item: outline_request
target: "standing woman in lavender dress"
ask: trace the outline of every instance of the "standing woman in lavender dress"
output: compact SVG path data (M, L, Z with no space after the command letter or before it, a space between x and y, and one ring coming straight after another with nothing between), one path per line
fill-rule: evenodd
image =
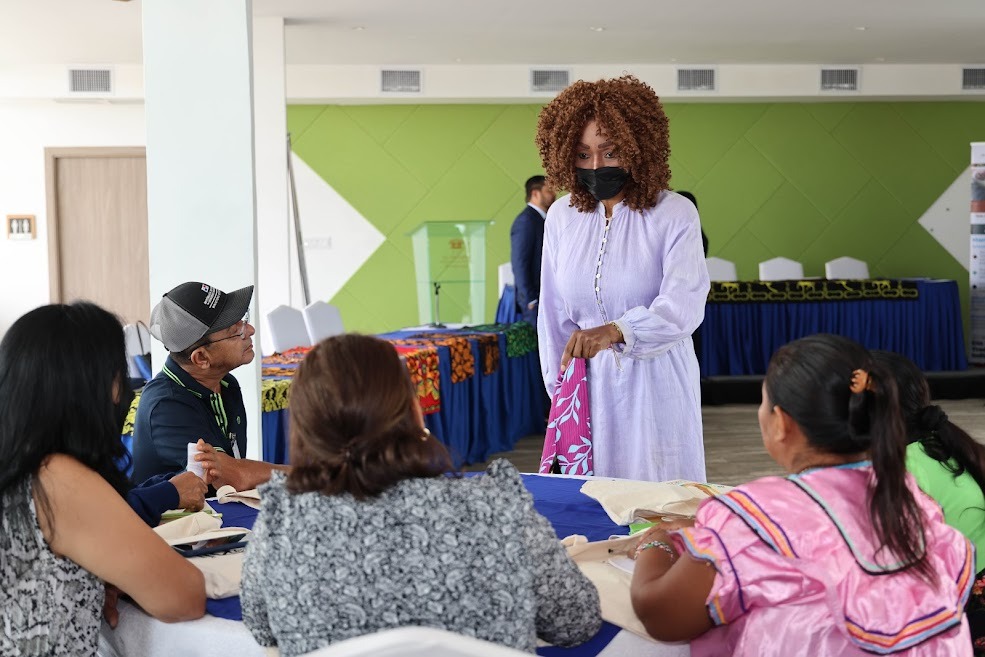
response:
M709 285L697 210L690 201L670 191L668 120L654 91L631 75L592 83L579 81L564 90L541 112L536 140L550 185L571 191L552 205L546 217L538 330L542 371L549 394L553 396L558 374L572 358L587 358L595 475L657 481L674 479L705 480L699 372L690 336L703 319Z

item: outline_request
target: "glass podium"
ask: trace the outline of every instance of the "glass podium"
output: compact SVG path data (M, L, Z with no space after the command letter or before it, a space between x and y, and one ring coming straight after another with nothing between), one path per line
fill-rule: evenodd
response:
M473 221L425 222L409 234L412 241L418 297L419 322L439 327L445 323L460 324L482 324L486 322L486 232L491 220Z

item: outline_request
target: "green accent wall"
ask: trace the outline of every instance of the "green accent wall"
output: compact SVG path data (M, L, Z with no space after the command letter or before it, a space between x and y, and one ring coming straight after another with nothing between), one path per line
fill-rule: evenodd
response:
M671 132L673 188L691 190L698 198L702 223L710 242L709 254L736 261L740 279L756 279L759 262L779 255L802 261L807 275L823 275L823 262L846 254L867 261L873 276L925 276L956 279L966 301L969 275L916 221L969 164L969 142L982 139L985 105L979 102L829 102L821 103L667 103ZM379 332L419 323L410 232L424 221L494 220L487 238L487 320L492 321L497 300L497 265L509 261L511 220L525 207L522 186L527 177L542 172L533 140L540 105L297 105L288 107L288 121L296 153L387 238L330 302L340 307L348 331Z

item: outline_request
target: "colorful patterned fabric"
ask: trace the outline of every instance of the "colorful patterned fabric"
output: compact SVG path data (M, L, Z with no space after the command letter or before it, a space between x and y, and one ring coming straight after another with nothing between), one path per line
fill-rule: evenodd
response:
M279 411L287 408L289 404L289 395L292 379L279 379L269 380L262 380L261 389L262 412L268 412Z
M263 363L264 367L269 365L284 364L299 364L313 347L296 347L285 351L268 356L263 358Z
M498 370L500 357L498 335L490 333L479 333L455 331L453 336L477 341L479 345L480 355L483 361L483 374L488 376ZM412 337L429 340L448 338L448 333L421 333Z
M122 435L129 436L133 434L136 411L138 406L142 390L142 389L134 391L134 397L132 401L128 412L125 419L122 431Z
M594 475L590 411L586 364L583 359L573 359L565 371L560 375L552 402L539 472L543 474L553 473L587 475Z
M917 299L919 295L917 282L904 280L834 280L821 279L811 280L712 282L707 299L708 303L808 302L838 300L850 301L855 300L890 299Z
M469 340L463 337L458 337L450 333L436 333L434 338L417 338L387 339L391 344L404 346L419 347L428 347L445 346L449 347L451 354L451 378L453 383L462 382L475 374L475 360Z
M297 369L297 365L279 365L267 366L265 363L262 368L262 376L266 378L293 378Z
M514 358L523 356L537 351L537 335L536 328L524 321L520 321L510 324L490 324L466 327L469 330L479 332L505 333L507 346L507 357Z
M264 413L288 408L290 385L300 363L310 351L312 347L298 347L287 351L263 358L262 375L262 404ZM403 348L394 346L408 369L412 380L417 388L419 400L425 415L440 412L439 377L437 349L425 347Z
M440 402L440 385L439 362L437 349L433 347L414 347L394 345L409 370L412 380L417 388L418 398L425 415L439 412L441 407Z

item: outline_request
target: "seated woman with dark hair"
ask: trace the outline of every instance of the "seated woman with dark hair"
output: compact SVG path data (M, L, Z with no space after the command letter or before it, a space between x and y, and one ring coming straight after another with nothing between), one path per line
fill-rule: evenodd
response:
M202 573L173 550L136 516L124 499L129 483L117 465L129 459L119 435L132 395L126 382L127 367L122 326L113 315L90 303L43 306L16 320L0 343L0 654L5 656L38 655L96 655L106 584L119 588L152 615L167 622L199 618L204 614L205 592Z
M244 563L241 599L245 623L262 646L277 645L285 657L302 654L337 641L404 625L430 626L534 652L537 637L557 645L576 645L592 637L601 626L598 593L565 553L548 522L537 513L516 469L504 460L493 463L483 477L467 478L443 476L452 467L446 449L426 431L414 387L393 346L376 338L344 334L321 342L304 359L292 384L290 406L290 448L294 468L290 474L275 473L261 489L261 508Z
M661 640L691 640L692 657L709 655L811 657L819 655L918 654L924 656L971 655L971 643L964 608L974 577L974 545L944 522L939 509L907 477L904 430L894 377L857 343L839 336L817 335L791 342L774 353L766 375L759 418L765 449L789 475L761 478L703 503L692 526L658 527L640 539L632 588L633 607L651 635Z
M976 582L967 609L968 618L976 654L985 654L985 597L982 592L985 582L985 459L985 448L949 420L942 407L931 404L929 384L921 371L910 359L892 352L876 351L872 357L894 375L898 388L907 435L906 466L922 490L940 504L946 522L960 531L976 545Z

